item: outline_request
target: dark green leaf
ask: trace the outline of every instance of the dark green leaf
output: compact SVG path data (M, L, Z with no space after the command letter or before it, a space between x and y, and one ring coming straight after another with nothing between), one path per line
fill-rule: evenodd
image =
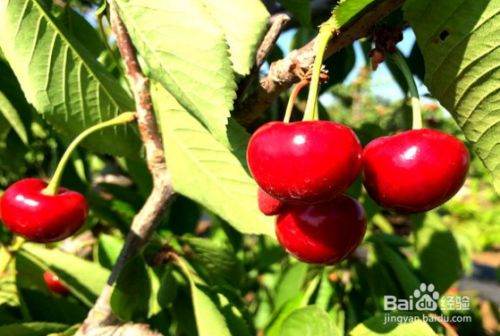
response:
M179 264L184 274L187 278L190 284L192 301L198 333L199 336L211 336L215 335L220 336L231 336L229 328L224 316L219 309L210 292L209 289L196 279L190 269L189 265L183 260L179 260Z
M460 253L457 243L453 234L442 222L442 218L433 212L428 212L423 223L415 232L415 247L420 261L420 265L419 269L422 277L428 283L432 283L441 294L443 293L454 283L461 277L463 272L460 257Z
M196 263L200 271L206 272L211 283L220 284L229 284L236 288L240 288L244 271L241 263L237 258L231 246L227 244L217 242L207 239L192 237L187 237L182 240L189 246L194 253L190 256Z
M123 320L129 321L141 318L148 315L149 301L151 294L151 284L144 259L139 255L128 261L119 276L114 287L110 302L114 313Z
M33 320L57 323L70 324L74 324L83 321L87 314L87 308L73 297L64 297L51 293L45 293L38 290L23 289L19 289L22 300ZM43 277L41 273L39 277Z
M376 244L375 249L379 259L383 260L390 268L401 286L406 297L408 297L413 294L414 290L419 287L420 281L412 270L407 260L403 258L400 254L384 244Z
M309 27L311 24L311 9L310 0L281 0L281 2L286 9L299 21L302 26Z
M55 249L46 249L38 244L30 243L25 243L19 253L23 253L24 256L39 265L44 269L50 269L59 276L62 281L66 284L73 294L83 302L90 306L101 292L106 282L110 272L97 264L60 251Z
M16 132L22 141L26 144L28 140L26 130L22 121L17 111L6 96L0 91L0 113L10 125Z

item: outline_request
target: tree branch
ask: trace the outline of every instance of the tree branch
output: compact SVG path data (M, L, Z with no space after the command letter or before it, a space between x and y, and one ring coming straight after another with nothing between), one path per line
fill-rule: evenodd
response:
M127 68L127 76L132 88L136 104L137 120L140 133L146 152L146 158L148 166L153 178L153 188L151 193L142 208L134 218L127 238L105 287L76 335L101 335L105 327L107 331L115 327L110 335L119 334L122 326L111 310L110 302L113 286L128 260L138 253L149 240L159 219L169 204L174 194L170 176L167 169L164 157L164 153L155 118L151 101L149 80L144 75L138 61L136 53L127 30L119 16L118 11L114 2L109 0L111 26L116 38L118 48Z
M240 96L245 93L252 84L258 80L259 76L259 71L266 57L274 46L281 32L290 20L290 17L286 14L276 14L269 19L271 26L266 34L263 39L256 53L255 62L252 68L250 73L239 85L237 93L239 97Z
M290 17L286 14L278 14L270 17L271 26L264 38L256 54L256 61L255 66L258 70L262 65L266 57L274 46L280 34L283 29L288 23L290 21Z
M239 122L245 125L250 125L264 112L281 93L300 80L300 74L308 70L314 61L314 47L315 41L314 39L301 48L293 51L285 58L271 64L268 75L261 80L255 91L250 94L242 101L237 102L236 106L235 115ZM369 10L358 19L339 30L330 41L324 57L328 57L339 51L356 40L369 34L376 23L401 6L405 0L386 0L375 4L373 8Z

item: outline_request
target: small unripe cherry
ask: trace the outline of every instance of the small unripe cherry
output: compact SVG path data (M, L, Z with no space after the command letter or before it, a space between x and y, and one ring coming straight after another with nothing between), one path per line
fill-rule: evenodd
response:
M269 216L277 215L280 211L284 205L282 201L270 195L260 188L258 188L258 205L261 212L266 215Z
M345 195L341 195L330 201L314 204L288 204L277 217L276 230L277 237L281 245L290 253L303 262L318 264L331 264L336 263L347 257L362 242L366 229L366 217L362 206L354 199Z
M49 271L45 271L43 275L43 278L46 285L49 290L49 291L62 295L66 295L70 293L70 292L66 285L63 284L60 280L58 276L53 273Z

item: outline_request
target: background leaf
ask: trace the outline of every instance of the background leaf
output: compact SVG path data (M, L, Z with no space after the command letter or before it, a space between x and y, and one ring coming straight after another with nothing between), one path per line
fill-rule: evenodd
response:
M428 283L432 283L440 293L444 293L447 289L461 277L463 273L458 246L454 236L450 230L442 223L439 217L433 212L427 213L423 223L415 232L415 248L418 254L420 265L419 270L423 279Z
M372 4L376 2L376 0L341 0L338 4L333 11L333 19L337 22L337 27L341 27L345 25L353 20L357 17Z
M240 288L244 272L242 265L235 255L234 251L230 245L201 238L193 237L187 237L182 240L192 249L191 258L201 267L206 270L212 283L222 283L222 285L229 284L236 288Z
M40 322L32 322L30 323L23 323L0 326L0 335L17 336L45 336L51 333L63 331L69 327L63 324Z
M133 102L129 96L92 56L50 13L41 0L4 0L0 7L0 45L17 77L27 98L35 107L68 141L93 124L112 118L121 112L134 110ZM138 136L131 126L119 126L91 136L85 143L94 150L119 155L135 156L139 148Z
M216 140L199 122L183 109L181 105L164 89L157 85L153 89L153 99L161 128L165 149L167 164L172 175L174 188L180 193L200 203L223 218L239 231L245 233L266 234L274 237L274 228L272 222L272 218L262 215L258 209L256 200L257 186L246 170L245 147L240 145L238 151L231 151ZM240 128L232 128L232 122L228 127L229 138L237 138L236 143L246 144L249 135Z
M407 297L413 294L413 291L420 285L420 281L417 277L413 272L408 261L404 258L397 252L390 247L384 244L375 244L375 250L378 255L378 258L387 264L394 274L396 278L401 286L404 294Z
M21 252L25 256L31 260L40 264L45 269L49 269L58 275L61 280L70 288L71 292L90 307L100 293L106 282L109 274L109 271L96 264L67 253L54 249L46 249L38 244L30 243L24 243Z
M284 321L281 328L280 336L334 336L338 335L337 331L329 315L323 310L315 306L308 306L297 310L290 314Z
M151 291L151 285L145 262L142 256L138 255L127 262L119 276L114 287L110 302L114 313L121 319L128 321L139 319L142 316L148 316L149 302Z
M384 323L386 316L391 316L403 318L415 318L415 316L402 314L397 312L393 313L381 315L377 315L356 326L350 333L351 336L374 336L378 335L391 336L435 336L437 335L427 323L421 320L414 321L406 323L402 323L390 322Z
M309 0L281 0L281 2L286 9L299 21L302 26L307 27L311 26L311 4Z
M100 264L104 267L111 269L115 263L118 257L123 245L123 240L114 236L105 234L101 234L98 239L97 252L97 258Z
M224 317L215 303L207 293L208 289L196 280L194 276L191 272L187 263L183 260L179 260L179 264L181 267L184 274L187 278L190 284L191 294L195 317L199 336L211 336L215 335L222 336L232 336L229 330Z
M500 110L497 105L500 100L500 88L498 84L500 77L500 69L498 65L500 56L500 7L498 1L480 0L431 0L419 1L413 0L407 2L404 8L406 18L410 23L416 35L418 44L422 52L425 64L425 83L433 96L451 113L481 159L493 175L496 190L500 193Z
M0 91L0 112L7 121L16 132L20 138L26 144L28 140L26 130L19 115L17 111L6 96Z

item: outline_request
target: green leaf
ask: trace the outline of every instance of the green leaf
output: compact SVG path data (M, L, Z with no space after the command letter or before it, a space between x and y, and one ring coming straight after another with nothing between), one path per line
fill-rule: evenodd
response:
M0 114L0 148L5 149L3 148L7 147L5 143L8 136L12 127L2 114Z
M433 212L428 212L423 223L415 232L415 247L419 258L420 264L419 268L423 279L428 283L434 284L438 291L442 294L455 282L461 277L463 272L460 257L460 253L457 242L451 232L442 222L442 218Z
M132 38L134 44L151 69L150 76L160 82L186 110L191 113L221 140L225 138L226 127L235 96L236 85L229 55L229 49L222 30L208 9L205 2L201 0L168 0L164 1L146 0L117 0L121 14Z
M330 281L328 275L328 273L325 269L322 273L318 291L315 302L315 306L325 310L328 308L330 301L332 297L335 293L334 289Z
M33 320L57 323L70 324L78 323L84 320L88 312L88 308L72 296L64 297L52 293L40 292L42 291L23 288L19 288L20 295L22 304L29 313L29 315ZM40 279L43 279L43 272L39 272Z
M374 336L378 335L391 336L438 336L427 323L413 316L396 312L382 315L377 315L369 319L358 325L351 331L349 335L354 336ZM385 318L388 316L401 319L402 323L392 322L388 321L386 324Z
M245 155L245 149L248 138L248 134L231 119L227 131L227 135L238 149L230 151L222 144L214 139L210 133L194 118L182 108L168 92L156 84L152 91L154 103L162 132L167 164L172 175L173 184L176 191L200 203L221 217L242 233L265 234L274 237L273 219L262 215L258 209L256 200L257 186L247 171Z
M19 115L17 111L6 96L0 91L0 112L3 116L9 123L16 132L25 145L28 141L26 130Z
M413 272L408 261L395 251L391 248L383 244L376 244L375 249L379 259L383 260L392 269L406 296L412 295L414 290L419 287L420 281L417 277Z
M167 230L177 235L181 236L185 234L195 232L201 218L203 209L199 204L186 197L179 195L172 203L168 215L168 219L159 228L159 232L163 229Z
M63 331L69 327L63 324L43 322L31 322L29 323L22 323L0 326L0 335L17 336L45 336L50 333L59 332Z
M113 117L124 111L130 111L134 109L133 101L116 80L109 75L84 46L73 37L50 13L41 0L4 0L0 6L0 45L8 61L15 73L27 98L55 129L69 141L90 126ZM120 155L137 155L140 143L136 131L130 126L118 126L91 136L84 144L97 151Z
M334 336L338 335L337 331L329 315L323 310L315 306L308 306L303 308L302 308L295 311L286 318L283 323L281 329L280 336Z
M219 302L220 300L221 311L225 319L226 319L227 325L232 335L244 336L248 336L255 335L255 329L252 334L249 329L249 326L243 315L241 310L236 307L236 305L232 304L229 298L221 294L218 294Z
M450 112L464 132L465 136L493 176L496 190L500 193L500 111L498 104L500 93L498 82L500 75L498 60L500 56L500 8L498 1L482 0L410 0L404 5L405 17L410 23L416 35L418 45L423 55L425 66L425 83L433 96Z
M187 237L182 240L191 248L193 253L192 257L202 269L207 271L209 277L212 283L230 284L235 288L240 288L244 272L242 264L237 258L233 249L230 245L206 239L194 237Z
M218 24L222 29L229 46L230 58L235 72L242 76L249 74L252 67L255 62L255 55L262 37L266 30L269 14L263 4L260 0L240 0L224 1L202 0L203 4L211 10L212 17L216 19Z
M160 280L160 286L158 290L157 296L157 300L161 307L166 308L174 301L177 295L178 287L178 281L174 275L172 265L167 265L167 266Z
M123 245L123 240L114 236L109 235L105 234L100 234L98 239L97 250L97 258L99 262L102 266L106 268L111 269L116 262Z
M219 308L208 293L208 289L196 279L190 270L185 260L179 259L179 265L189 282L191 291L192 300L198 333L199 336L211 336L215 335L220 336L231 336L227 323Z
M119 276L114 287L110 302L113 312L121 319L127 321L135 320L148 315L149 301L151 293L151 285L145 262L142 256L138 255L127 262Z
M268 326L266 330L266 335L271 336L276 336L280 335L281 331L282 324L291 313L298 309L306 306L314 292L315 292L320 280L320 275L311 280L308 284L306 289L301 291L293 297L280 306L281 307L277 312Z
M360 15L363 11L378 0L341 0L338 4L334 9L332 18L334 19L336 23L339 28L349 23Z
M64 331L62 332L53 333L46 335L49 336L71 336L75 335L80 326L80 324L75 324L77 325L72 326Z
M296 262L292 265L284 272L276 289L276 293L275 302L276 308L280 308L284 304L291 299L302 293L308 270L309 266L305 263Z
M96 59L103 51L107 50L98 32L84 17L68 6L64 11L62 18L63 22L67 28L68 33L75 37Z
M311 9L310 0L281 0L282 5L299 21L302 26L307 27L311 26Z
M16 276L17 276L14 263L11 258L10 254L4 246L0 244L0 269L2 269L2 276L0 276L0 307L3 305L15 306L19 306L19 297L16 285Z
M58 275L62 282L68 286L72 293L87 305L91 306L102 290L106 282L110 272L97 264L63 252L56 249L46 249L38 244L30 243L24 243L22 248L19 252L34 262L37 262L43 269L49 269Z

